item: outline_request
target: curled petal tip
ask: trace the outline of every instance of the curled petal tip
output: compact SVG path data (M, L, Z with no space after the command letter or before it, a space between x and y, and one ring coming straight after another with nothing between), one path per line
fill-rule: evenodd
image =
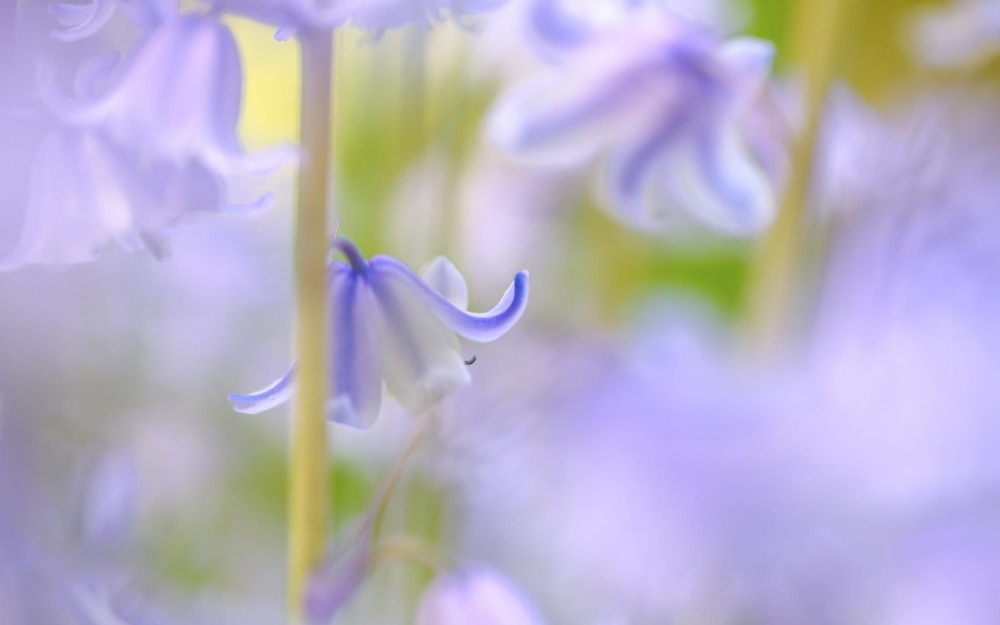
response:
M372 268L377 271L389 273L404 281L417 292L443 323L460 335L475 342L489 342L499 339L517 323L527 306L529 290L529 275L527 271L522 271L517 274L497 305L486 313L472 313L457 307L420 278L404 264L393 258L385 256L376 256L371 261Z
M258 392L247 394L230 394L228 398L235 411L246 414L258 414L285 403L292 396L295 368L293 367L284 376L268 387Z

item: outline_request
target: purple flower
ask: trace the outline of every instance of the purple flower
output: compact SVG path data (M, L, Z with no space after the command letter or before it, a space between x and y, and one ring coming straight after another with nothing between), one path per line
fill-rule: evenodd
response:
M771 43L743 36L725 41L697 25L654 7L634 7L621 19L600 29L583 22L567 22L558 13L535 15L540 35L563 49L553 70L507 93L495 107L488 122L488 133L503 150L530 161L566 166L601 157L605 169L604 200L624 222L645 229L660 230L669 222L673 209L680 208L710 226L729 234L750 235L768 226L775 212L775 185L763 161L767 149L750 127L766 83L774 51Z
M66 29L53 31L52 36L62 41L71 42L92 36L104 27L117 11L121 11L131 22L145 30L151 29L166 19L176 14L177 5L166 0L93 0L88 4L74 4L52 3L48 8L50 14Z
M39 96L57 125L36 145L28 185L24 232L12 255L0 263L0 271L30 264L78 263L92 260L112 242L129 251L145 249L162 257L166 231L192 213L246 211L270 203L269 193L243 207L226 205L226 175L263 174L293 157L292 148L278 148L251 156L243 150L236 133L241 97L241 69L234 39L226 27L213 18L194 15L167 18L140 43L120 68L117 53L99 55L84 62L77 73L73 99L56 90L50 70L41 72L38 82Z
M420 625L541 625L544 621L524 595L507 580L494 571L477 569L444 574L435 579L424 592L418 603L415 624Z
M132 148L141 155L170 161L182 165L195 158L209 169L222 175L257 175L266 173L287 162L295 155L291 147L280 147L253 155L246 154L237 135L242 89L242 70L235 40L227 26L210 16L191 14L166 20L137 45L118 71L108 80L105 74L91 81L92 87L75 99L68 98L56 89L50 76L43 75L39 88L41 97L54 116L65 124L73 126L99 127L118 143ZM102 82L110 82L106 89L99 89Z
M225 212L223 182L198 162L192 161L182 166L162 161L138 164L134 157L96 132L80 129L55 129L43 138L35 153L29 184L25 226L17 246L11 255L0 262L0 270L8 270L31 264L73 264L94 260L103 248L115 243L130 252L146 249L156 256L164 255L165 233L187 215L200 212Z
M331 326L331 390L327 408L329 419L364 429L374 423L381 405L382 381L403 407L415 414L424 411L470 380L455 333L475 342L489 342L500 338L519 320L528 302L528 272L519 272L499 303L488 313L470 313L465 310L467 291L463 278L443 256L431 262L422 279L400 261L387 256L376 256L367 262L350 242L341 239L336 244L350 262L334 262L329 271ZM237 411L254 414L284 403L293 393L294 366L285 376L266 389L249 395L231 395L229 399Z

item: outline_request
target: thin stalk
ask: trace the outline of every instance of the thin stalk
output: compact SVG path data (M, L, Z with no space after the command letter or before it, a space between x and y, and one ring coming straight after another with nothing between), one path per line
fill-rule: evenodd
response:
M780 348L789 334L796 327L799 289L805 262L805 219L820 121L832 75L840 52L848 40L846 27L855 0L801 0L796 3L791 61L802 79L805 111L804 126L792 149L792 168L775 223L764 240L751 275L749 306L749 318L753 339L759 349L766 353Z
M301 99L300 138L303 153L298 183L298 202L295 233L296 317L297 388L292 428L290 477L288 610L290 623L300 623L304 587L312 568L318 563L325 549L329 490L327 472L329 464L325 406L327 387L327 361L326 260L328 252L327 222L329 161L331 149L332 109L331 103L333 38L331 32L313 32L301 36L302 91Z

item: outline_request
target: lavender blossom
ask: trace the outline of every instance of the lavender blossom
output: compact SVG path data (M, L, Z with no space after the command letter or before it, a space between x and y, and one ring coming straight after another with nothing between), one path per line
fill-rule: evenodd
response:
M31 264L70 264L93 260L102 249L115 242L129 252L147 248L157 258L163 255L167 232L190 214L208 212L240 212L262 207L271 201L269 193L244 207L226 204L226 175L265 173L295 156L292 148L278 148L251 156L242 149L236 132L241 96L241 69L234 39L227 28L211 16L166 17L137 47L119 69L117 53L97 55L81 64L75 80L75 98L67 97L56 89L51 71L42 71L38 83L39 96L56 125L36 146L29 179L23 235L12 254L0 263L0 271Z
M228 27L210 15L189 14L166 20L137 45L105 90L100 90L101 80L92 80L93 88L75 98L68 98L56 89L50 76L43 75L39 89L43 101L58 120L69 126L99 127L117 143L130 147L142 155L170 161L180 166L194 159L219 175L258 175L266 173L289 161L295 154L291 147L279 147L252 156L246 153L236 134L242 91L242 72L236 43Z
M143 164L99 133L80 129L58 129L50 132L36 149L30 178L24 229L15 251L0 262L0 272L31 264L74 264L93 260L112 242L129 252L147 249L156 257L165 254L165 234L185 217L195 213L240 210L223 204L224 185L220 178L196 161L181 165L159 160ZM265 197L249 208L261 205L270 198Z
M463 278L443 256L430 264L423 280L401 262L388 256L376 256L367 262L353 244L342 239L336 244L350 262L335 262L330 266L328 279L331 303L331 394L327 404L328 419L365 429L375 421L381 407L382 381L403 407L414 413L420 413L471 381L455 333L473 341L488 342L501 338L521 318L528 300L528 272L519 272L497 305L487 313L470 313L464 308L467 292ZM229 396L236 410L253 415L286 402L293 392L294 367L277 382L256 394Z
M507 580L495 572L484 569L477 569L443 574L433 581L423 594L417 606L415 625L541 625L544 621L524 595Z
M540 33L564 49L553 70L509 92L495 105L486 130L497 145L517 157L550 165L577 165L600 156L606 171L604 201L623 222L645 229L660 230L669 222L672 210L679 207L708 225L728 234L745 235L759 232L769 224L775 212L775 172L768 172L763 158L770 148L746 130L766 84L774 51L772 44L744 36L725 41L700 26L654 7L632 7L623 18L601 28L567 22L551 15Z
M75 4L53 3L48 6L49 13L66 29L53 31L52 36L62 41L71 42L90 37L102 29L118 11L125 15L132 23L145 30L150 30L166 19L176 14L178 7L167 0L93 0L87 4Z

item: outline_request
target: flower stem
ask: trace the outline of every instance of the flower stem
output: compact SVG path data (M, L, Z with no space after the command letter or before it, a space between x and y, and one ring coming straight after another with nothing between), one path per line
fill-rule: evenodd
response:
M749 320L756 347L766 353L779 349L796 325L799 302L796 298L803 275L805 260L805 219L820 121L828 89L839 54L849 40L846 27L855 0L808 0L796 3L792 47L792 63L801 73L804 110L804 124L793 146L790 178L784 193L777 218L764 241L752 270L749 303Z
M326 284L328 176L331 147L332 108L331 104L333 39L331 32L314 32L301 35L302 81L300 133L302 160L298 183L298 202L295 232L297 390L294 411L290 466L288 607L290 623L301 623L303 592L308 575L325 550L329 487L327 473L329 460L325 413L327 385L327 344Z

